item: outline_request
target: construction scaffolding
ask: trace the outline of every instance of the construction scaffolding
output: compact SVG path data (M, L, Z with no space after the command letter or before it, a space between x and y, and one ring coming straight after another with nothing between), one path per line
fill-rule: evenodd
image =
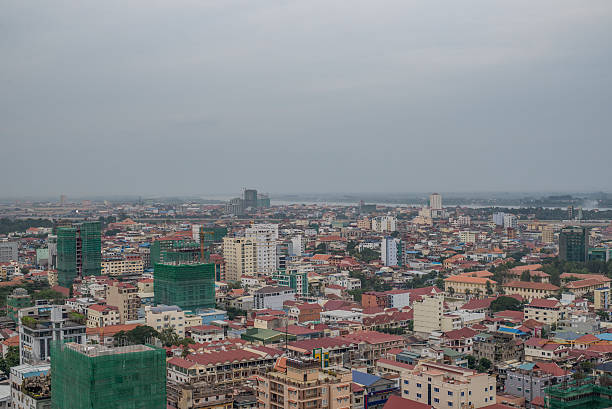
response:
M183 310L197 311L199 309L215 307L215 265L210 263L205 264L201 263L187 264L163 264L159 263L154 265L154 300L156 304L175 305L179 306Z
M77 229L73 227L57 227L57 260L58 282L60 286L67 288L71 286L74 279L77 275Z
M553 409L580 409L584 408L595 409L600 409L607 408L612 406L612 389L608 383L589 376L588 378L564 382L554 386L545 389L546 397L545 402L546 408Z
M51 349L51 367L52 409L166 409L166 355L165 350L143 345L139 345L111 348L99 345L82 345L74 343L53 342Z
M99 221L88 221L80 224L79 229L79 238L81 242L80 251L81 249L81 276L99 276L101 273L101 226Z

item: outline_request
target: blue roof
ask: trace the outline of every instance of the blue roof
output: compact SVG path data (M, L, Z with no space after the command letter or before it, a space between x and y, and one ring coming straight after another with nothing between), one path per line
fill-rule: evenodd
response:
M500 332L504 332L516 334L525 334L524 332L518 329L514 328L501 327L499 330Z
M596 337L602 340L608 341L612 341L612 333L600 333L602 334L597 334Z
M532 370L535 365L535 363L523 363L517 368L524 370Z
M381 379L380 377L366 373L354 370L352 372L352 378L353 382L354 382L361 385L368 386Z

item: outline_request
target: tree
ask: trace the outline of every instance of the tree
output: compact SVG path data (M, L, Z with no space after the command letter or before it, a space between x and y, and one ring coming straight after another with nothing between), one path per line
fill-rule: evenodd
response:
M476 367L476 358L472 355L467 355L466 358L468 362L468 368L473 369Z
M504 296L500 296L490 304L490 308L493 313L506 310L521 311L523 307L520 301L512 297Z
M609 317L609 313L607 311L599 310L596 312L598 316L599 316L601 321L607 321Z
M490 296L493 294L493 290L491 285L491 281L487 281L486 284L486 293L489 297Z
M485 372L489 370L491 366L491 361L486 358L481 358L479 361L478 367L478 371L481 372Z
M121 331L117 332L114 336L114 345L131 345L144 344L151 343L153 338L158 338L159 334L156 330L151 327L142 325L144 326L138 326L133 329L129 331Z
M181 339L178 334L177 335L173 328L165 328L158 334L158 338L164 346L169 347L175 345L180 345Z
M410 331L413 331L414 329L414 322L413 320L409 320L407 325L407 329Z
M521 275L521 281L530 282L531 280L531 276L529 270L524 270Z
M466 289L465 292L466 297L469 297L471 293L471 290L470 289Z
M20 360L19 353L19 347L11 346L8 351L5 357L0 359L0 369L7 377L10 373L10 368L19 365Z
M449 287L448 290L450 296L452 297L454 295L455 291L453 287Z

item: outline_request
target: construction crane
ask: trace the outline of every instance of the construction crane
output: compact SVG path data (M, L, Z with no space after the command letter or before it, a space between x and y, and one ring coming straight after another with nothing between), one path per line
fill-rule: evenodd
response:
M205 236L208 235L212 235L211 240L211 246L214 239L214 232L212 231L204 231L204 227L202 226L201 225L199 234L200 242L200 262L204 262L205 260Z

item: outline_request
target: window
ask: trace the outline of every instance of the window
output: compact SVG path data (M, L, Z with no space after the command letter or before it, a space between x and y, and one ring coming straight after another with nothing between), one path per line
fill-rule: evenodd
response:
M423 396L419 393L417 393L417 398L421 398Z
M434 388L434 392L439 392L439 388L435 387Z
M485 397L484 401L487 402L488 402L488 398Z
M439 403L439 399L438 398L434 398L434 403Z
M453 396L453 392L452 391L448 391L448 396Z
M463 390L461 393L461 396L465 396L465 392Z
M421 384L419 383L416 384L417 388L421 388Z
M409 381L408 380L404 380L404 384L407 384L405 385L409 384Z
M453 403L450 401L448 401L448 406L451 407L453 406Z

